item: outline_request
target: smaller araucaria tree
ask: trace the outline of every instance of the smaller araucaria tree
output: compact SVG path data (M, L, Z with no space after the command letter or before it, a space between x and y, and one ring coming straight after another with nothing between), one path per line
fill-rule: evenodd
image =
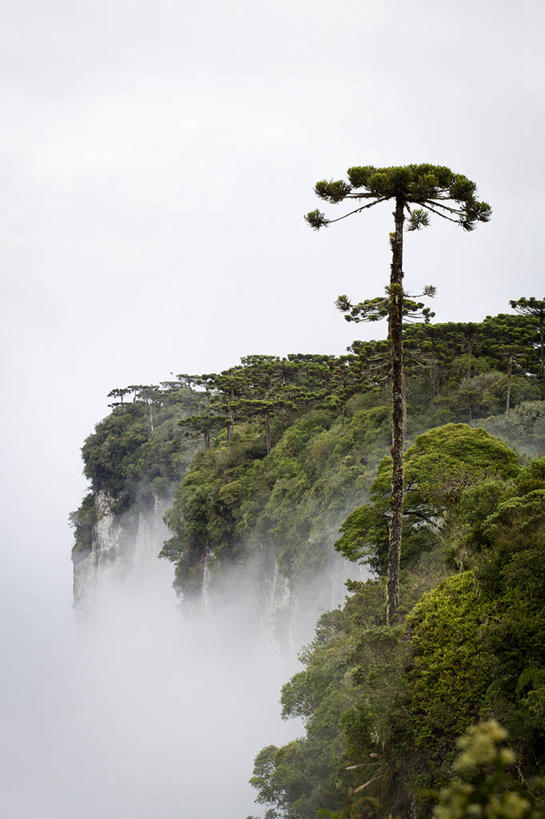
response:
M487 222L492 214L489 204L476 200L476 184L463 175L454 173L448 167L425 164L377 168L370 166L358 166L347 170L348 181L319 181L315 186L315 193L322 199L333 204L354 199L362 204L336 219L329 219L319 210L310 211L305 218L309 225L316 230L389 200L394 202L394 232L390 234L392 254L390 282L387 291L387 313L392 362L392 463L393 472L388 560L387 601L387 622L393 622L398 603L399 571L403 499L404 388L402 331L404 310L407 306L407 297L403 290L403 230L405 221L408 217L408 230L417 230L428 225L430 212L457 224L467 231L471 231L480 222ZM380 318L380 307L374 299L357 306L362 308L360 320ZM352 310L350 303L346 300L346 311Z

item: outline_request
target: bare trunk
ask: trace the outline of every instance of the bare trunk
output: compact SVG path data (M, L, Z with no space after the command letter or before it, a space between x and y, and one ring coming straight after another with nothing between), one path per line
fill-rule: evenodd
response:
M401 550L403 506L403 458L404 436L404 379L402 334L403 302L402 278L404 206L403 199L397 198L394 215L395 221L395 232L392 237L392 258L389 294L389 323L392 365L392 485L390 531L388 555L387 599L386 619L389 625L393 622L397 610L399 595L399 573Z
M543 361L544 327L543 328L544 322L543 318L540 318L539 323L539 377L543 379Z
M152 404L150 401L149 406L150 428L150 431L153 435L154 430L153 415L152 408Z

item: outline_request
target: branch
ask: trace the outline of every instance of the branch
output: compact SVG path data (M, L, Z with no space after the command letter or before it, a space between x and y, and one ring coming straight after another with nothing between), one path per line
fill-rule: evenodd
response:
M368 781L361 785L353 791L353 794L356 794L360 792L366 788L370 784L383 776L383 774L379 774L368 780Z
M436 205L436 206L447 210L451 212L460 215L464 214L462 209L457 209L446 205L440 204L440 203L437 199L433 199L431 200L425 200L425 204L427 202L431 202Z
M349 212L342 216L335 219L328 219L326 224L334 223L342 220L356 213L358 213L379 203L386 200L391 197L383 196L373 202L368 204Z
M437 288L432 285L425 285L423 293L419 294L410 294L404 291L403 297L409 299L413 299L423 297L427 297L434 298L437 293Z
M443 218L456 224L460 224L460 220L454 219L444 214L437 210L436 210L432 207L426 202L424 206L429 210L442 218Z
M345 198L353 198L357 199L368 198L372 198L376 196L376 194L370 193L350 193L345 196Z

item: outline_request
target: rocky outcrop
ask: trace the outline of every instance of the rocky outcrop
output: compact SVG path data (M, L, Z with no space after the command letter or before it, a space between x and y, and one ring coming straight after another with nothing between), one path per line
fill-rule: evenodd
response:
M91 548L86 551L75 552L73 556L73 582L74 604L77 609L90 606L103 582L107 580L130 580L146 574L157 559L168 531L163 521L163 516L171 501L156 498L150 503L135 507L120 514L115 513L113 498L101 490L95 494L96 521L92 527Z
M283 569L278 558L255 547L249 551L246 562L231 564L219 560L210 549L202 557L200 588L195 595L181 601L188 612L206 610L211 613L246 606L249 628L264 628L274 635L276 642L291 653L311 638L316 621L321 613L342 604L345 592L344 583L348 577L361 578L360 568L344 560L332 550L326 566L295 583ZM164 515L172 500L155 498L140 502L127 511L116 513L113 498L103 491L98 491L94 498L96 515L91 534L90 549L73 551L74 579L74 605L79 612L92 612L100 592L109 584L119 582L141 595L148 580L160 571L160 583L166 595L172 594L172 571L167 561L159 561L158 556L170 533L163 521Z

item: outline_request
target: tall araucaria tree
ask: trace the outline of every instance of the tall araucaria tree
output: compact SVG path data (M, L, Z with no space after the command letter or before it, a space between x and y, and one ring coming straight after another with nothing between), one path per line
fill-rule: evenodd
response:
M315 193L327 202L336 204L345 200L356 200L364 203L336 219L328 219L319 209L308 213L304 219L316 230L389 200L394 200L394 232L390 234L392 254L390 281L387 289L388 305L388 330L392 362L392 484L388 564L386 616L388 624L393 622L398 604L403 505L404 388L404 373L402 335L404 306L403 277L403 230L406 217L408 230L417 230L428 225L430 212L459 225L465 230L472 231L479 222L487 222L492 214L489 204L476 200L476 184L463 175L454 173L447 167L422 164L399 167L376 168L371 166L353 167L347 170L348 181L319 181L315 187Z

